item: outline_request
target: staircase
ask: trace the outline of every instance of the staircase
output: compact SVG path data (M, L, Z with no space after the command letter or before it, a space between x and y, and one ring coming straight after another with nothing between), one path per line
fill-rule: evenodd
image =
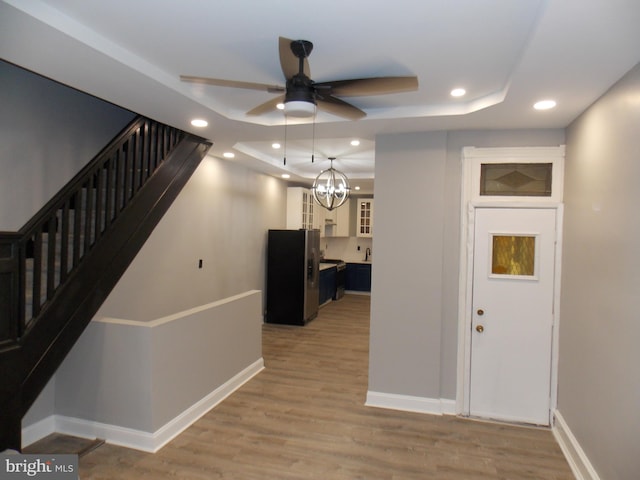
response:
M119 134L18 232L0 232L0 384L0 452L8 448L21 450L21 420L81 334L209 149L211 144L202 139L139 116Z

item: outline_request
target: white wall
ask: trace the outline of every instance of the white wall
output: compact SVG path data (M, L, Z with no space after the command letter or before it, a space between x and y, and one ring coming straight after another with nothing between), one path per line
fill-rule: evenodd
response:
M609 480L636 480L640 473L640 361L640 317L638 310L640 295L640 250L638 242L640 235L640 187L640 63L568 128L566 154L564 243L560 324L559 392L558 409L566 423L600 477Z
M80 94L76 91L0 60L0 187L0 231L17 231L66 183L86 164L123 128L134 118L132 113L91 96Z

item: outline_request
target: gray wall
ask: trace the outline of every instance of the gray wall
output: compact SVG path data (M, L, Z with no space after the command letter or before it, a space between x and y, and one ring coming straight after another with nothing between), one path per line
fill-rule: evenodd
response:
M4 61L0 62L0 231L17 231L66 183L87 163L123 128L133 119L134 115L128 111L25 70ZM50 416L53 412L55 380L52 380L41 395L42 401L36 403L25 418L25 425L33 424Z
M278 179L260 174L226 161L207 156L161 221L107 299L96 316L147 322L248 291L264 289L266 244L266 233L269 228L284 228L286 216L286 185ZM95 326L85 332L61 369L61 377L56 380L55 413L87 420L117 421L116 425L149 431L158 428L158 421L166 421L177 414L173 404L179 398L159 400L141 387L139 391L128 389L136 382L126 380L154 371L171 359L172 351L154 348L138 349L135 357L115 357L113 344L144 345L151 340L146 337L117 337L124 329L109 329L106 334L103 326ZM255 360L260 357L261 345L256 343L253 331L246 328L245 319L238 318L232 327L222 323L216 327L211 343L211 354L215 361L210 372L220 371L222 363L233 369L249 358ZM51 396L47 395L36 402L23 421L25 427L40 419L51 410ZM182 393L190 392L190 400L197 401L195 391L199 388L217 387L209 377L193 375L188 378L189 388L182 387ZM150 402L157 405L155 421L134 414ZM121 390L112 392L102 398L96 395L105 384L118 385ZM75 392L72 387L73 379L88 378L83 388ZM216 342L222 342L229 357L223 360ZM227 373L217 375L215 381L229 380ZM198 268L198 259L203 259L203 269ZM126 378L118 378L126 370ZM132 368L122 368L128 363ZM134 399L128 404L124 399Z
M555 146L564 144L564 130L473 131L416 133L384 135L376 138L376 170L373 250L375 257L373 270L371 319L369 390L374 392L423 397L429 399L456 399L458 281L462 150L464 146L491 147L536 146Z
M150 433L156 432L246 369L261 361L262 293L255 290L222 302L215 302L152 322L122 322L107 320L93 321L88 327L56 373L55 413L62 416Z
M278 179L257 173L230 162L207 156L196 171L105 303L97 315L143 321L158 318L254 289L262 290L264 283L266 232L268 228L284 228L286 212L286 185ZM0 78L2 103L0 142L0 230L18 229L67 181L89 161L133 116L130 112L1 62ZM25 417L23 425L28 426L53 414L56 381L53 381ZM203 259L203 269L198 268L198 259ZM85 348L101 349L100 344Z
M264 290L267 229L272 228L284 228L286 215L286 185L276 178L256 173L231 162L207 156L198 168L170 209L163 218L96 315L133 320L147 321L254 289ZM203 268L198 268L199 259L203 259Z
M0 60L0 187L0 231L17 231L69 180L105 146L107 142L131 121L134 115L130 112L98 99L78 92Z
M640 316L638 312L640 297L640 250L638 242L640 235L640 190L638 183L640 176L640 65L638 65L568 128L565 173L565 215L560 330L559 386L559 411L602 479L612 480L637 479L640 471L640 349Z
M442 270L444 199L444 187L447 135L443 132L383 136L376 138L376 169L373 250L375 254L372 283L369 391L440 399L440 373L442 313Z

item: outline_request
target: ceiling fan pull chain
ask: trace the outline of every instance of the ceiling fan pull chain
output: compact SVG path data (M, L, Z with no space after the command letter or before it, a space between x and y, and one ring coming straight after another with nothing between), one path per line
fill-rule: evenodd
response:
M285 114L284 131L284 159L283 157L284 164L286 167L286 163L287 143L287 118Z
M315 115L313 119L312 134L312 152L311 159L312 163L314 163L315 145L315 128L316 124L315 119Z

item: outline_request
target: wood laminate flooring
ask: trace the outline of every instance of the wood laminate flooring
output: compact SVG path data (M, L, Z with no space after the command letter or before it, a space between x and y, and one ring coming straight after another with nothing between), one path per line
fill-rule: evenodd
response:
M569 467L549 430L475 421L451 416L436 416L364 407L367 389L370 297L347 294L341 301L330 303L321 309L318 317L303 328L265 324L263 328L263 353L266 369L204 416L155 455L106 444L81 456L79 471L81 479L248 479L396 480L427 479L458 480L477 479L542 480L574 480ZM30 452L50 450L57 440L55 435L31 446Z

